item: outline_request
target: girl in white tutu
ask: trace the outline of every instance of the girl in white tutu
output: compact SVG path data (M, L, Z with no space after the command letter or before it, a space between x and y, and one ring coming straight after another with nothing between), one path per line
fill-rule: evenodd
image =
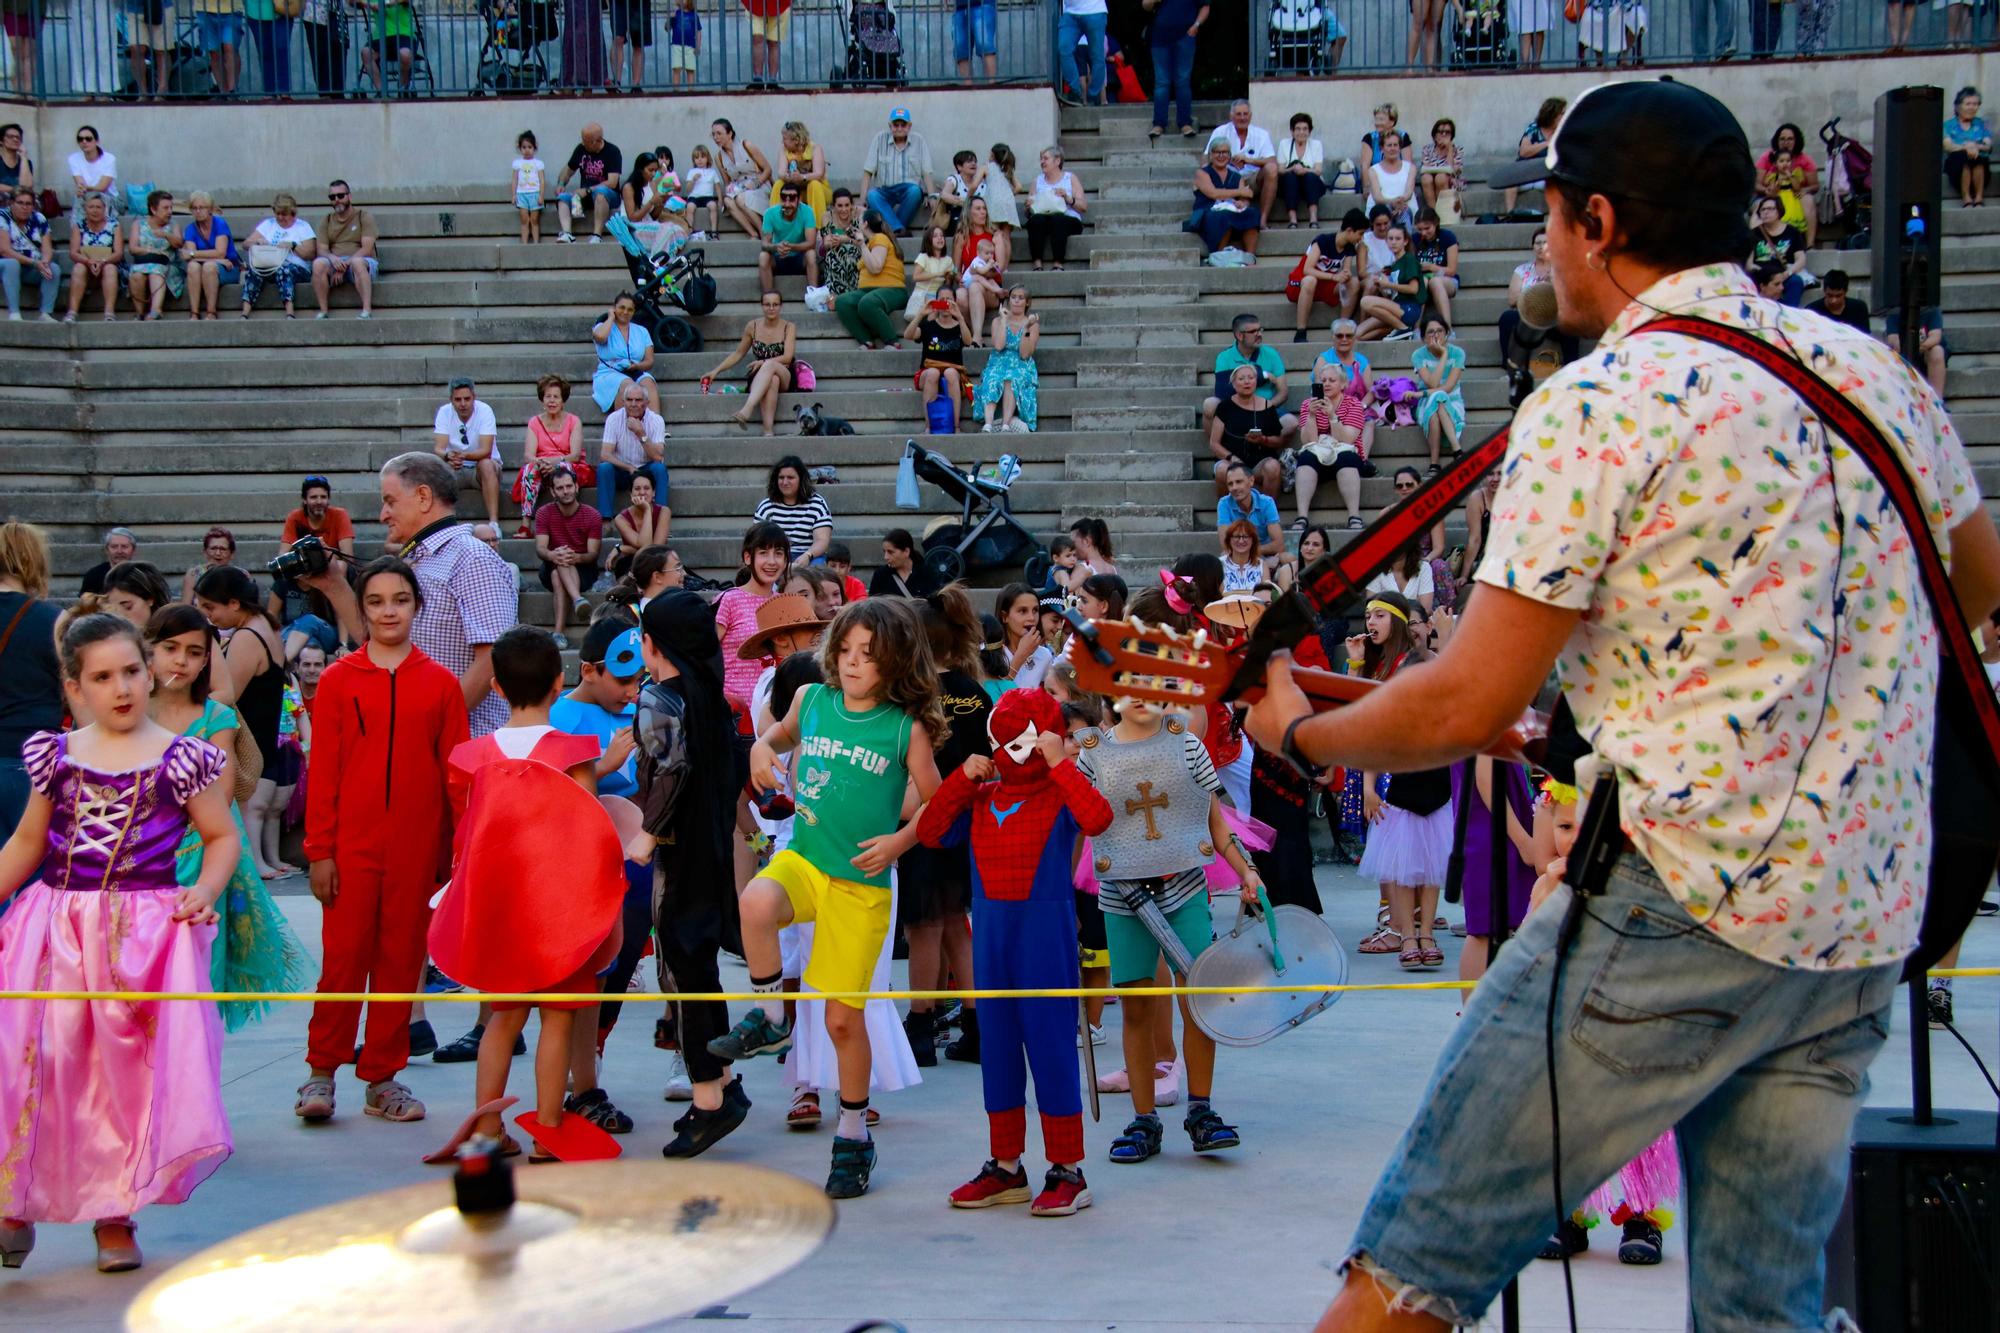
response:
M1386 795L1377 795L1376 773L1363 774L1364 815L1370 827L1358 872L1379 881L1389 900L1391 930L1401 938L1400 964L1404 970L1436 970L1445 960L1432 932L1454 834L1449 769L1441 768L1391 775ZM1381 591L1366 604L1365 634L1347 639L1349 671L1381 681L1429 657L1411 633L1411 603L1397 591Z

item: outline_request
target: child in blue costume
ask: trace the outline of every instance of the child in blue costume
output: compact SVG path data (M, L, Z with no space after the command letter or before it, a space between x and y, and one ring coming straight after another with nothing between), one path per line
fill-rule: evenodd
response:
M918 835L928 847L955 844L970 835L973 853L974 985L979 988L1073 988L1080 984L1072 879L1078 836L1102 834L1112 821L1111 807L1066 755L1061 706L1040 690L1016 690L1003 694L988 722L994 756L971 758L946 778L919 820ZM976 1208L1029 1201L1028 1179L1020 1160L1025 1144L1026 1079L1032 1066L1050 1169L1030 1211L1041 1216L1071 1215L1092 1202L1079 1166L1083 1157L1082 1106L1076 1049L1077 1004L1068 998L984 999L980 1003L984 1100L990 1123L992 1160L949 1197L953 1207Z

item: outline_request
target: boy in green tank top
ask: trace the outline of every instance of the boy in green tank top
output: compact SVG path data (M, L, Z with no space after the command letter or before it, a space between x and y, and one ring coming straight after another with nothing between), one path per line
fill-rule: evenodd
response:
M818 992L866 992L891 923L890 867L915 843L916 813L939 785L932 747L945 735L935 667L921 621L905 599L877 598L845 607L824 636L821 652L826 685L801 688L787 714L760 737L751 751L751 781L760 790L775 789L777 754L794 750L793 785L796 813L792 843L745 887L739 906L752 990L779 996L783 973L778 931L796 921L818 923L804 982ZM826 1026L840 1065L840 1112L826 1192L837 1199L865 1193L877 1154L865 1122L872 1058L860 1000L826 1000ZM759 1007L707 1048L720 1059L740 1060L789 1050L792 1032Z

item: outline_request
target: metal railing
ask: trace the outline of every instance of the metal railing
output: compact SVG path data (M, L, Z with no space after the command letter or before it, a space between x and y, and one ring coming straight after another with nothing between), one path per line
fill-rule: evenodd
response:
M1907 50L1938 50L1954 44L1992 46L1996 40L1994 11L1985 5L1886 5L1877 0L1800 0L1796 3L1770 3L1766 0L1654 0L1648 3L1586 3L1579 22L1568 21L1558 0L1366 0L1251 0L1250 64L1254 77L1323 77L1338 74L1510 70L1540 67L1596 68L1709 60L1726 50L1737 60L1795 59L1832 55L1889 53L1892 18L1910 23L1902 37ZM1434 30L1411 41L1417 11L1436 17ZM1539 28L1539 44L1521 29Z
M672 0L420 0L411 3L347 0L182 0L163 7L159 0L0 0L10 41L0 45L0 90L47 102L130 100L143 93L172 100L504 95L637 89L648 93L756 88L905 87L1047 83L1050 67L1049 23L1042 0L798 0L779 19L757 20L739 0L700 0L686 12ZM698 46L674 40L685 13L699 21Z

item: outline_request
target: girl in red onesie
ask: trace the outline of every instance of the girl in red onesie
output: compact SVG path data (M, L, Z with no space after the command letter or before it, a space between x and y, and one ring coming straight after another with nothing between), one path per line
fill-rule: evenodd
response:
M364 567L357 584L369 642L325 669L315 702L305 845L312 891L323 907L321 992L415 991L421 978L432 892L449 874L452 820L447 794L447 763L453 748L469 738L469 719L457 679L412 644L408 636L423 597L412 569L387 555ZM359 1004L323 1002L315 1004L308 1031L308 1078L299 1089L295 1113L310 1122L328 1121L335 1111L334 1071L352 1060L366 1085L365 1113L393 1121L421 1120L426 1108L395 1077L408 1062L409 1003L371 1004L359 1058L355 1054Z

